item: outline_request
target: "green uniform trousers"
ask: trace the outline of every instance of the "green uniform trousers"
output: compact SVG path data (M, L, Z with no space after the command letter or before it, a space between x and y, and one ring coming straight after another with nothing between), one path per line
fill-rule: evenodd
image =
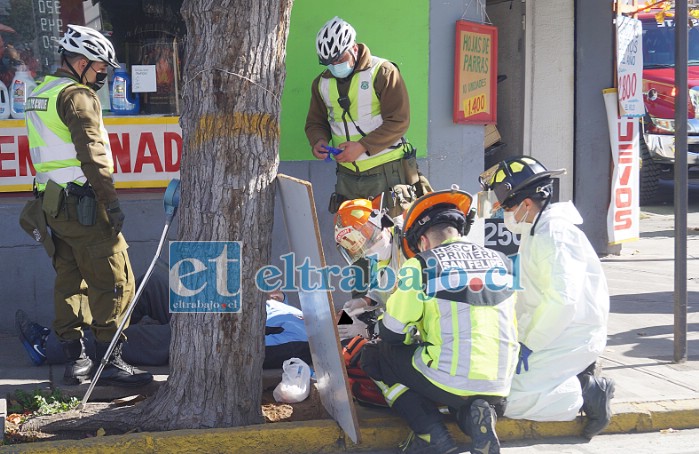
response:
M116 234L110 225L104 205L98 203L96 222L93 226L82 226L77 219L77 197L63 195L63 204L56 217L47 215L47 224L51 228L55 251L53 258L53 264L56 274L54 293L55 318L53 327L60 339L69 340L81 338L83 326L89 326L99 342L110 342L117 330L125 315L126 310L134 295L135 281L127 252L128 246L122 234Z
M405 178L402 164L400 159L399 159L368 170L363 172L354 172L338 164L336 172L337 180L335 188L335 192L343 196L344 200L350 200L360 198L373 198L384 194L384 206L389 208L389 215L396 216L402 212L401 207L393 202L391 192L392 188L397 185L405 184Z

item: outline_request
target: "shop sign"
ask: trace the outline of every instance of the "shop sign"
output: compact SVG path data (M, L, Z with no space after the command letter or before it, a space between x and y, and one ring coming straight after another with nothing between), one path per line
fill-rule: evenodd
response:
M459 20L456 24L453 119L455 123L472 124L495 124L497 117L497 27Z
M639 173L639 137L640 129L638 120L634 118L620 117L617 110L617 89L608 89L603 91L610 133L611 148L614 167L612 171L610 204L608 208L607 225L608 240L610 244L618 244L626 241L637 240L640 234Z
M166 187L171 178L178 178L182 152L182 132L176 117L136 118L113 118L105 118L114 162L114 178L117 188L147 188ZM0 192L11 192L30 191L35 173L30 158L26 128L23 120L0 121Z
M643 58L642 45L642 25L640 20L624 16L618 16L616 30L617 45L616 62L618 97L620 115L630 117L642 117L645 113L645 108L643 100L642 85Z

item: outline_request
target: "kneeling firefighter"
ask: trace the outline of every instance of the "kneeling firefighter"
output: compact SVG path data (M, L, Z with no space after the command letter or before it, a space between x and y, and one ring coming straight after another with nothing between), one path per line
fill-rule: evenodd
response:
M413 433L403 446L406 452L435 453L452 453L458 450L443 421L437 405L446 405L455 413L459 427L472 438L471 453L499 453L499 443L495 430L497 414L502 414L516 364L518 352L511 262L502 254L469 242L464 237L469 231L475 215L471 195L454 187L450 190L433 192L419 198L406 214L402 244L407 260L400 270L397 289L388 299L386 310L379 324L380 339L376 343L365 345L360 365L381 387L387 402L411 427Z

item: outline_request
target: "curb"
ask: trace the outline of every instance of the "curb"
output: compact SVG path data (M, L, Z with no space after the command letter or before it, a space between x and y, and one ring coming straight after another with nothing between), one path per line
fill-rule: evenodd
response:
M270 424L232 428L170 431L161 433L151 432L99 437L81 440L71 440L23 444L0 447L0 452L18 452L66 454L88 452L190 453L195 452L216 453L220 452L285 454L326 453L394 448L407 437L409 430L406 424L398 417L377 412L366 418L361 418L361 434L363 442L356 446L348 439L333 420L320 420ZM614 413L610 426L603 433L640 433L672 428L677 429L699 428L699 398L648 402L622 402L613 405ZM504 441L558 437L580 436L584 420L580 418L565 422L539 422L502 418L497 423L497 433L499 438ZM447 424L457 443L466 444L470 441L457 427L451 419Z
M7 407L7 403L6 399L2 398L1 400L0 398L0 434L3 436L0 436L0 441L4 440L4 436L6 428Z

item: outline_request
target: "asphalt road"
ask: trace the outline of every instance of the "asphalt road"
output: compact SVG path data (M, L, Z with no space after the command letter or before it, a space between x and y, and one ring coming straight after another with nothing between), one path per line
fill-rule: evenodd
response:
M657 454L699 454L699 429L683 430L675 431L671 429L666 431L646 433L603 435L597 436L590 442L578 437L556 438L541 440L536 440L509 442L502 442L502 454L537 454L541 453L572 454L644 454L648 453ZM396 453L396 450L369 451L357 451L348 452L362 452L370 454L387 454ZM465 446L463 452L468 453L468 446Z
M673 206L674 194L674 180L663 180L661 179L659 183L659 187L656 199L647 206ZM688 189L688 204L690 211L693 211L699 209L699 180L694 179L689 180ZM642 210L647 207L642 206Z

